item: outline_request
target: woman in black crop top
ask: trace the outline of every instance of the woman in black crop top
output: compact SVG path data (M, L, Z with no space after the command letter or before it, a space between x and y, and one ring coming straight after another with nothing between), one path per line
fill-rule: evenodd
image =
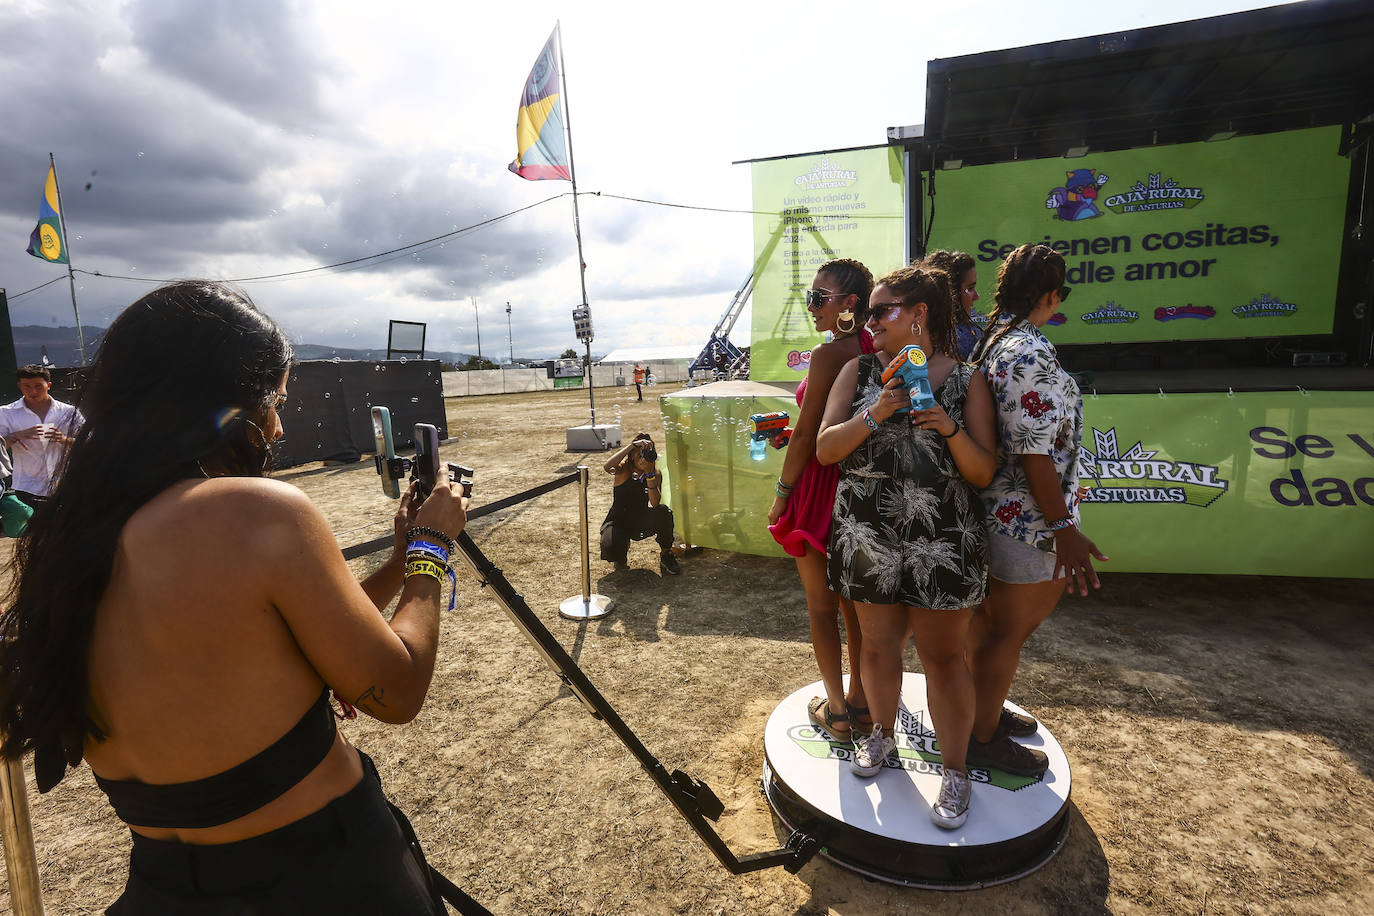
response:
M134 836L129 885L109 913L292 912L441 913L420 860L412 855L403 819L392 815L371 762L336 731L328 691L383 722L405 723L419 712L431 679L436 651L441 582L430 575L405 575L406 529L418 525L455 537L464 527L466 500L444 474L422 505L412 489L400 502L393 557L361 584L350 574L326 520L298 489L266 478L271 442L280 436L292 350L280 328L238 292L216 284L192 280L152 291L120 314L103 339L80 405L88 420L69 453L63 477L16 547L16 585L0 621L0 730L12 757L34 750L39 787L47 790L84 757ZM400 592L391 621L380 613Z

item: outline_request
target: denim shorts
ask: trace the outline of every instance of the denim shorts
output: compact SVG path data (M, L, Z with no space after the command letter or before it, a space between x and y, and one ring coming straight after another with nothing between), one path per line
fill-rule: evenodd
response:
M989 531L988 537L989 577L1011 584L1028 584L1052 581L1057 558L1054 552L1043 551L1020 540L1001 533Z

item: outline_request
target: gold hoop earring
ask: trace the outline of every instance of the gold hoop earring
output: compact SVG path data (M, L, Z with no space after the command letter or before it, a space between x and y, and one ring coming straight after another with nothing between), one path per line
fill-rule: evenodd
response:
M836 326L841 333L848 334L854 332L856 325L853 310L846 310L838 314ZM845 322L848 322L848 327L845 326Z

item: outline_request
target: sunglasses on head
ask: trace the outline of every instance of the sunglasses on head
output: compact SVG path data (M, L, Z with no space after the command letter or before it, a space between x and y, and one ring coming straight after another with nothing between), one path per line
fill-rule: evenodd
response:
M807 309L813 311L821 309L827 300L835 298L843 298L850 294L844 293L832 293L823 289L809 289L805 291L805 301Z

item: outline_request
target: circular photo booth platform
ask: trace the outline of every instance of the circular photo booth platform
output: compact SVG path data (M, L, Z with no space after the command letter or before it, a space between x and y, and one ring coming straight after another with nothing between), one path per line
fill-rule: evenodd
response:
M772 808L786 826L816 836L824 847L821 854L843 867L882 881L917 887L943 889L972 889L1016 880L1043 866L1063 845L1069 830L1070 770L1062 749L1042 723L1035 735L1017 741L1048 754L1049 770L1040 778L1016 776L994 769L970 768L973 790L968 820L956 831L936 827L929 814L941 782L941 760L926 701L924 676L905 673L896 728L897 750L876 777L859 777L849 770L853 746L811 725L806 712L810 697L825 695L820 680L786 697L770 716L765 731L764 789Z

